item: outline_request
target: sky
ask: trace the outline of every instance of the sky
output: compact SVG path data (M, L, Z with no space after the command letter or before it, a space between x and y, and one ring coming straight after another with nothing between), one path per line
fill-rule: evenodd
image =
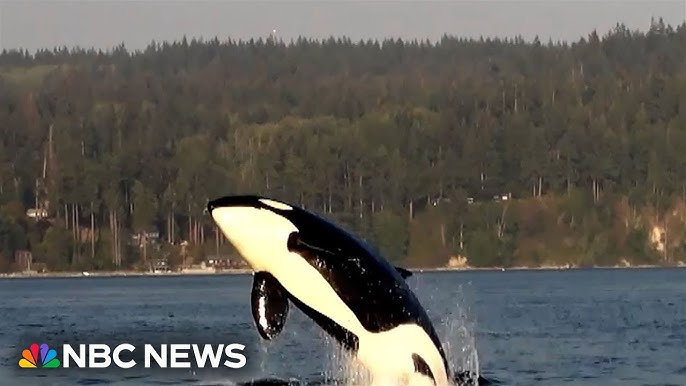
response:
M632 29L647 30L651 19L662 17L666 23L675 26L686 22L686 0L586 0L568 1L556 0L538 1L492 0L470 1L360 1L346 0L274 1L164 0L132 1L0 0L0 49L23 48L33 52L37 49L59 46L109 49L123 42L130 49L144 49L151 41L180 40L182 36L227 39L267 38L275 29L277 37L287 42L300 36L315 38L346 36L354 40L392 38L437 40L444 34L468 37L509 37L520 35L527 41L538 35L541 41L576 41L596 29L601 36L620 22Z

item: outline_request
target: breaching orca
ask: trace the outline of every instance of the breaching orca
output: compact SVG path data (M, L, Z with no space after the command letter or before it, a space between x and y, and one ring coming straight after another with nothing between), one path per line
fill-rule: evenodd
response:
M255 325L262 338L269 340L277 336L283 329L291 302L348 350L373 375L375 384L386 382L397 384L404 379L409 385L449 385L450 371L442 345L426 312L405 281L411 272L391 265L367 244L342 228L307 210L272 199L246 195L223 197L210 201L207 208L216 224L254 271L251 304Z

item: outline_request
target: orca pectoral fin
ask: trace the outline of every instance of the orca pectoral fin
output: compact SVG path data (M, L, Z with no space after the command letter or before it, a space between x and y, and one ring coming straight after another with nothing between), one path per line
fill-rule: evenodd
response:
M299 232L292 232L289 236L287 243L287 247L289 251L298 253L306 259L320 259L325 256L339 256L336 252L319 247L305 241ZM400 275L404 279L405 279L413 275L412 271L399 267L393 267ZM344 258L349 256L343 256Z
M400 274L403 279L405 279L411 276L412 276L413 273L410 271L406 269L398 267L395 267L396 271Z
M253 286L251 296L251 305L252 313L257 330L263 339L270 340L277 336L282 330L286 320L288 312L288 296L287 292L277 280L270 274L266 272L255 272Z

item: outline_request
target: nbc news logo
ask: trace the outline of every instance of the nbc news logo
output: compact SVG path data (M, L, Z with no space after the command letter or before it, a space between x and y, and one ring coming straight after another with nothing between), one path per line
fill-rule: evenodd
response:
M132 353L136 350L135 346L127 343L119 344L112 349L106 344L79 344L77 350L67 343L62 346L62 360L58 359L56 350L52 349L45 343L40 344L34 343L22 352L22 357L18 362L19 368L68 368L72 367L83 368L107 368L114 364L117 368L126 369L139 365L134 359L122 360L122 352L126 351ZM213 368L226 367L234 369L239 369L245 366L247 361L245 356L242 352L246 347L241 344L234 343L226 345L222 344L217 345L177 344L162 344L157 347L146 343L143 348L144 360L143 367L148 368L153 367L153 363L160 368L190 368L196 366L200 368L209 367ZM227 358L222 361L223 356Z
M54 349L50 349L48 345L44 343L39 345L33 342L28 349L23 350L21 358L18 363L21 368L56 368L60 367L60 361L57 357L57 353Z

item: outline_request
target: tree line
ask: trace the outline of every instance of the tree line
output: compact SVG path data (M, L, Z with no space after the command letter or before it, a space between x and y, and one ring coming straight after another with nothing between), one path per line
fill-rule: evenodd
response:
M5 50L0 55L0 270L13 270L15 251L28 250L51 270L131 268L163 256L178 264L233 251L203 211L208 199L229 194L256 193L298 204L333 219L372 242L388 259L411 266L443 266L451 256L463 256L474 266L543 265L547 264L612 265L620 263L675 264L686 254L686 24L672 27L657 19L646 32L633 31L620 24L601 36L595 31L575 43L526 41L519 37L503 39L469 39L445 36L437 42L393 39L352 42L349 38L299 39L288 43L272 39L153 42L143 51L129 51L122 45L106 51L93 49Z

